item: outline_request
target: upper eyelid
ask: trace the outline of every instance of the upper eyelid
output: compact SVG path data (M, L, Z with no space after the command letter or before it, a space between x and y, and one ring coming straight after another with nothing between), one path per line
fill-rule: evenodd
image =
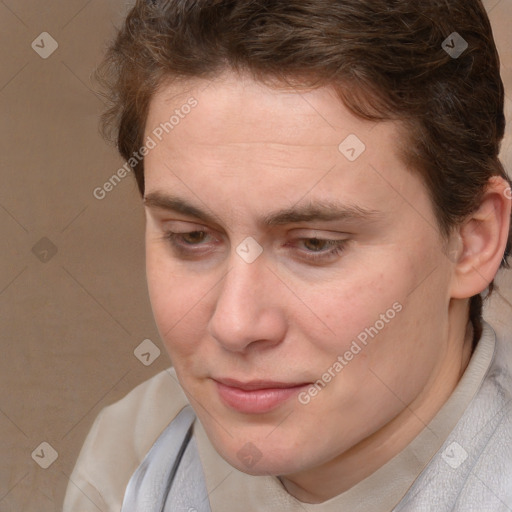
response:
M191 220L175 219L160 219L159 222L163 229L167 230L170 224L174 224L178 223L190 226L196 226L197 228L188 227L189 231L212 230L212 228L208 227L200 222L196 222Z
M346 231L342 231L330 229L325 229L302 226L297 226L290 229L286 230L287 234L293 233L293 238L300 239L311 239L315 238L329 240L338 240L338 237L344 237L353 236L353 234ZM170 220L166 221L162 221L162 229L166 232L175 232L168 224L175 223L183 223L191 226L179 232L181 234L203 231L207 233L219 233L218 229L208 227L203 224L196 223L192 221L178 220ZM296 233L298 231L305 232L302 234ZM224 229L221 235L225 235ZM328 232L331 235L327 235Z
M296 236L292 237L292 240L316 240L330 242L337 242L346 241L346 238L332 237L327 237L321 234L314 234L311 236ZM166 235L167 234L186 235L199 232L203 232L207 235L213 236L212 232L207 228L199 228L197 229L191 229L184 231L165 230ZM346 235L345 233L338 235Z
M198 226L199 228L190 229L190 232L195 231L210 231L226 233L226 231L222 226L218 225L211 227L206 224L200 219L195 220L191 218L174 219L164 218L169 214L165 211L166 215L161 218L157 215L158 222L165 226L172 223L180 223ZM299 225L283 226L285 225L277 225L269 227L268 232L279 231L308 231L313 232L317 231L321 233L332 233L339 236L346 235L351 235L352 233L348 231L341 231L338 229L330 229L327 227L309 227L306 225L302 225L299 222ZM305 236L302 238L314 238L314 236ZM316 223L320 221L309 221L312 223Z

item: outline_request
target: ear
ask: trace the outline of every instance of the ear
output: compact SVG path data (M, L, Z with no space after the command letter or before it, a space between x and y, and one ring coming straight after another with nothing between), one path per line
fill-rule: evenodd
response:
M455 264L451 290L451 297L460 299L468 298L485 290L496 274L503 259L509 233L511 209L511 195L510 186L506 180L500 177L495 176L490 179L479 208L474 212L459 226L454 234L460 245L460 251Z

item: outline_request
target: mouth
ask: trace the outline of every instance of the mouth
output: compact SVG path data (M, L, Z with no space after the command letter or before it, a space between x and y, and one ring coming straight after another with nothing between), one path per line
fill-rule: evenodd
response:
M219 396L222 402L230 408L245 414L260 414L273 411L293 397L297 395L302 389L310 385L310 383L297 383L266 380L256 380L244 382L233 379L213 379Z

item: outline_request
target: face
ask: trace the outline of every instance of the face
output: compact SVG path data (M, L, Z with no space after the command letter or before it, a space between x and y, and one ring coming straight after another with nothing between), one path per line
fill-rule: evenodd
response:
M406 168L398 153L401 136L395 123L372 123L355 118L328 87L310 91L273 89L243 77L226 74L214 81L162 86L151 102L146 134L154 143L145 158L147 275L150 297L157 325L183 387L216 450L232 465L249 474L301 475L331 463L400 421L407 409L423 403L450 354L447 338L450 296L448 291L452 268L445 255L429 197L420 177Z

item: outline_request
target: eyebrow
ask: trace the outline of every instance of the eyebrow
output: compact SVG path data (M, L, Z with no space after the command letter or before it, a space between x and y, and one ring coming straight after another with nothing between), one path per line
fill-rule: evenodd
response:
M312 202L302 205L297 205L268 214L259 219L259 224L267 227L314 221L333 221L340 220L349 221L374 220L378 217L380 212L355 205L348 205L334 201L323 201L319 202ZM178 197L165 195L159 192L153 192L147 194L144 198L145 207L162 209L186 215L210 224L219 224L214 216L194 205Z

